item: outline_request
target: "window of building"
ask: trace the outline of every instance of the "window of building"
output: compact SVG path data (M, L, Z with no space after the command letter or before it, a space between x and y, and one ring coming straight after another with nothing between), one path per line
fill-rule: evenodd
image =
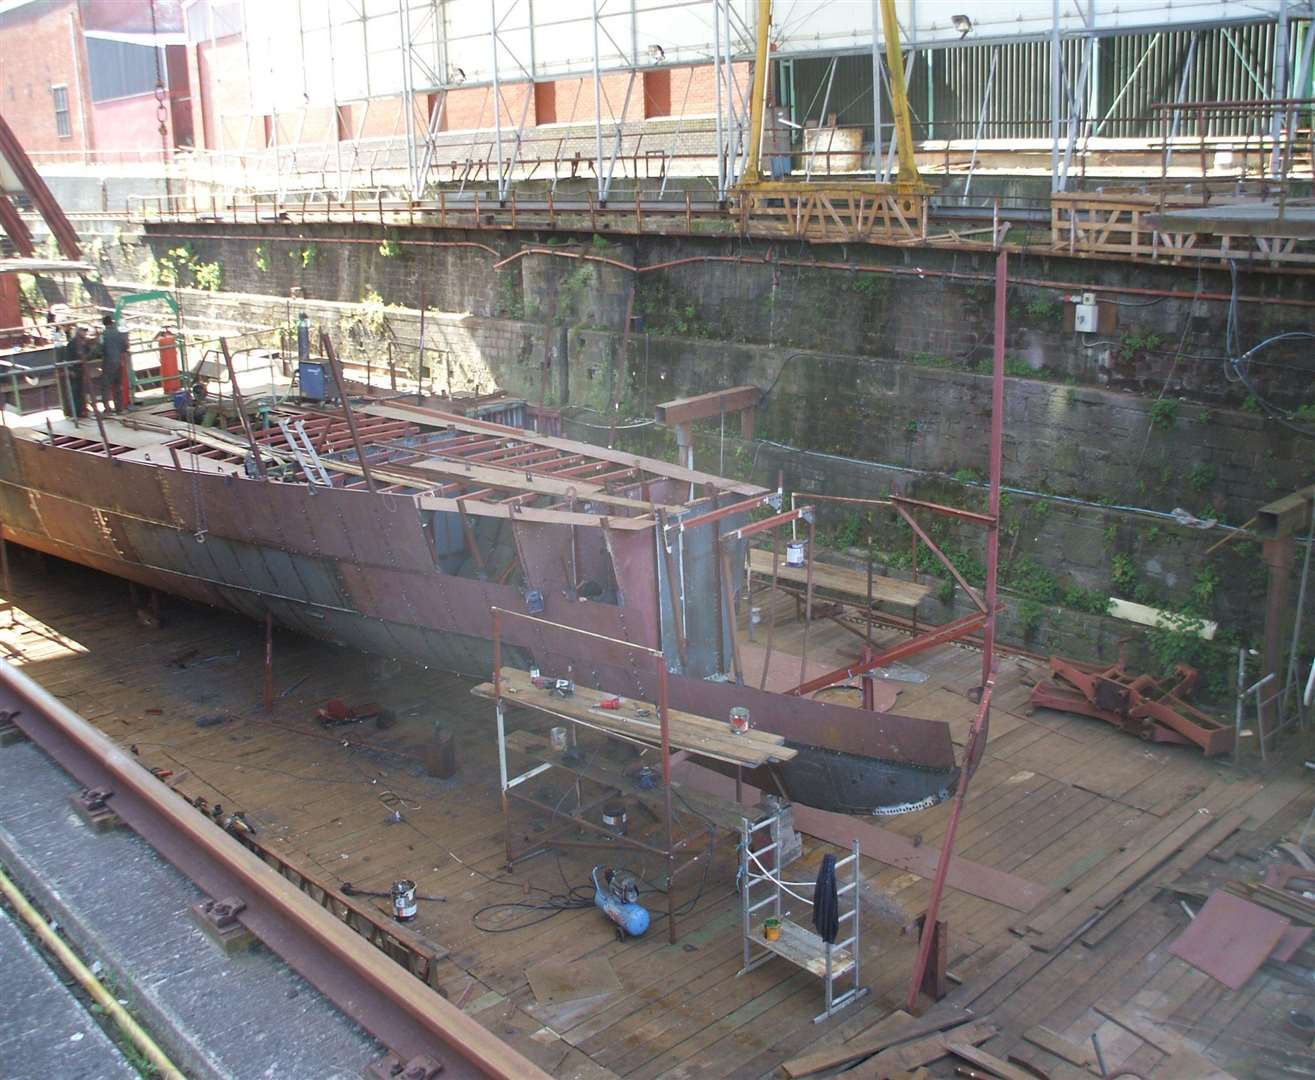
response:
M60 85L51 87L55 114L56 127L58 138L70 138L72 134L71 120L69 106L67 85Z
M92 100L97 102L154 92L158 77L165 74L164 57L160 57L157 67L156 49L152 46L94 37L89 35L86 40Z

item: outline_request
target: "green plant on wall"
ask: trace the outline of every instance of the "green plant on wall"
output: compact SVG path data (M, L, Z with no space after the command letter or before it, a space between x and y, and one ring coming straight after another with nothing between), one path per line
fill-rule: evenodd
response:
M258 270L263 273L270 269L269 252L268 245L264 244L258 244L255 249L255 265Z
M1132 360L1145 353L1157 350L1164 343L1161 335L1152 331L1141 331L1127 334L1122 337L1118 351L1121 359Z
M310 270L315 263L317 256L317 249L315 244L311 243L299 248L294 248L288 252L289 258L300 261L303 270Z
M358 337L363 334L375 338L383 338L389 329L387 314L387 306L379 293L367 285L366 292L362 297L358 308L341 319L340 323L348 334Z
M1037 298L1028 302L1025 307L1026 315L1034 322L1044 324L1054 324L1061 321L1063 309L1059 302L1048 298Z
M191 267L192 276L197 287L213 292L219 291L222 287L224 277L222 264L217 261L206 263L193 263Z
M380 244L378 249L381 256L385 258L393 258L398 257L401 253L401 246L397 239L390 237L386 237Z
M1159 398L1152 405L1150 411L1150 418L1154 428L1164 431L1168 431L1176 428L1178 412L1178 403L1176 399Z
M1126 595L1135 591L1138 576L1135 564L1131 556L1124 553L1116 553L1111 560L1111 582L1115 590Z
M1199 463L1189 470L1188 481L1193 490L1202 494L1213 486L1217 477L1217 470L1212 464Z

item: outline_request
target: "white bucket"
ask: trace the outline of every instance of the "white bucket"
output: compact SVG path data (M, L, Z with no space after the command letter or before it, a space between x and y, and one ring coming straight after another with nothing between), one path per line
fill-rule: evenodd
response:
M788 542L786 552L786 564L791 567L802 567L806 564L807 541L801 540Z

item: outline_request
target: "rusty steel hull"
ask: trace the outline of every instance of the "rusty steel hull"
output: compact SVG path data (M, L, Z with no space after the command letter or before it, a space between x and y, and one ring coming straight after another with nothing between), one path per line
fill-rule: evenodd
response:
M285 627L354 648L486 678L492 667L492 607L525 610L525 591L472 572L456 573L435 539L444 523L407 495L252 480L240 475L198 472L160 462L112 460L102 455L48 446L0 429L0 517L6 539L187 599L262 619L268 614ZM783 787L797 802L847 813L875 813L937 801L951 793L957 775L948 724L869 712L711 680L693 664L670 678L672 706L704 715L725 716L732 705L748 706L757 726L785 736L802 754L762 787ZM545 618L652 648L668 648L658 548L652 528L592 528L512 519L495 526L509 532L525 574L524 586L541 592ZM548 670L571 670L578 681L633 696L653 698L652 675L636 669L618 649L589 639L563 640L520 620L506 632L507 645ZM606 582L603 598L583 602L565 579L564 565L570 560L578 575ZM688 565L695 574L699 564L691 547Z

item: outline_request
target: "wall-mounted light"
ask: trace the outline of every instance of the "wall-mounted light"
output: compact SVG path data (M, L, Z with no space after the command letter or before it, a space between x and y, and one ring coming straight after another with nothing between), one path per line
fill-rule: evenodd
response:
M961 39L973 30L972 22L969 16L964 14L958 14L951 17L951 21L953 28L959 32Z
M657 44L651 44L647 50L648 56L653 63L662 63L665 59L665 53L663 48Z

